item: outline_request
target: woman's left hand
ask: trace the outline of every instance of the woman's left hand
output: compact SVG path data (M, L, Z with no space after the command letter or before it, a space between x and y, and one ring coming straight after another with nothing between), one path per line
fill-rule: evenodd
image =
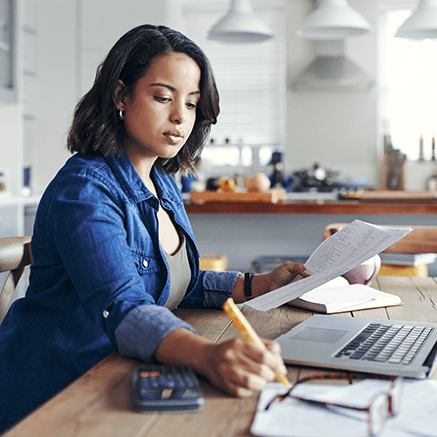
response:
M311 275L306 270L303 264L288 261L280 265L268 274L259 274L255 275L252 281L252 297L257 297L263 294L274 290L287 284L299 275L303 277L307 277ZM244 280L243 276L239 276L232 291L232 297L236 303L241 303L247 301L247 298L244 293Z
M267 291L271 291L281 287L289 283L299 275L303 277L307 277L311 275L305 268L303 264L288 261L284 263L277 267L267 275Z

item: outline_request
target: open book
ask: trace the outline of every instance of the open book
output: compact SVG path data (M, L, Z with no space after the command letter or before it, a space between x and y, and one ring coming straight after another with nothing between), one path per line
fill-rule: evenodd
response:
M290 301L288 304L294 306L318 312L327 314L391 306L401 305L402 301L398 296L377 290L368 286L360 284L350 284L345 278L340 276L306 293L299 298Z
M411 231L411 228L393 227L380 226L364 222L360 220L355 220L325 240L320 244L305 263L306 270L310 272L311 276L305 278L299 277L287 285L253 299L245 304L257 310L266 311L277 307L303 295L307 292L339 276L343 275L365 261L389 247Z

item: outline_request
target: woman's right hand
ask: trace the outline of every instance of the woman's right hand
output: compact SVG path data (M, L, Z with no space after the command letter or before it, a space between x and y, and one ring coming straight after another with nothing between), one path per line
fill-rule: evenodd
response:
M248 341L243 336L219 343L213 343L186 329L180 328L169 333L161 342L155 354L156 359L163 364L170 365L187 366L192 368L199 374L203 375L215 386L234 396L246 397L262 390L269 381L273 381L276 374L286 374L286 369L281 357L279 344L268 340L263 340L265 348L260 347Z
M211 344L206 347L204 358L204 365L196 370L209 379L211 383L232 395L240 397L246 397L260 391L266 386L267 382L275 380L275 374L286 374L286 369L280 354L280 346L276 343L271 341L263 340L266 347L264 350L242 337L216 344Z

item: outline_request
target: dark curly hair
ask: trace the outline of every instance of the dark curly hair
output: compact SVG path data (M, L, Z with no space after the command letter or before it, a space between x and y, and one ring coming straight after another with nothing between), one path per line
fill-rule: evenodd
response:
M83 96L76 106L73 122L67 140L67 147L72 153L77 152L84 154L100 154L106 157L122 154L125 135L124 123L118 117L117 103L132 92L139 79L145 75L152 62L158 57L174 52L184 53L197 63L201 71L200 87L201 95L196 110L196 120L192 131L184 146L175 157L168 159L158 158L154 165L160 172L173 173L179 170L185 173L194 171L202 149L208 137L212 124L216 124L219 111L219 97L213 73L207 57L195 43L179 32L165 26L141 25L131 30L121 37L108 54L103 63L99 66L93 86L89 92ZM120 79L125 85L115 104L113 98L116 86Z

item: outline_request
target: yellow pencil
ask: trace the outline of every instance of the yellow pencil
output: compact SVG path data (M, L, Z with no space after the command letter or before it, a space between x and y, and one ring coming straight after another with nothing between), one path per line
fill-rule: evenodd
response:
M232 298L229 298L223 306L224 310L238 330L247 340L254 343L263 349L265 349L265 345L258 336L247 320L243 314L234 302ZM287 388L291 386L288 380L285 375L275 374L276 379L287 387Z

